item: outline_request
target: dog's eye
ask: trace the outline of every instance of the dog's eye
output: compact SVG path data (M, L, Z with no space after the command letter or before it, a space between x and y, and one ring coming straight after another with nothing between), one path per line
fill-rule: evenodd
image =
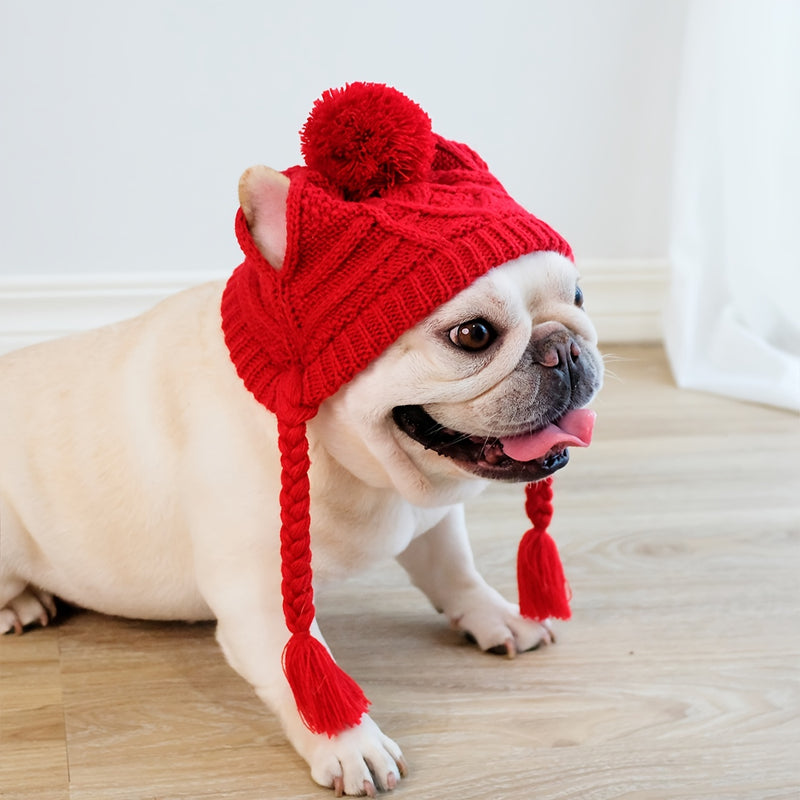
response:
M452 329L449 334L451 341L460 348L470 351L479 351L485 349L493 342L496 337L496 333L490 324L482 319L478 319L467 322L461 324Z
M584 296L581 287L576 285L574 300L574 303L577 307L582 308L584 303Z

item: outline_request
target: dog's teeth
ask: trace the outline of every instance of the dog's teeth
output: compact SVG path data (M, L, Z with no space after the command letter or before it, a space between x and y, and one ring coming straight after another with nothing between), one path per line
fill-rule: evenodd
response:
M498 464L506 457L500 445L496 443L492 443L486 445L482 453L482 458L489 464L493 466Z

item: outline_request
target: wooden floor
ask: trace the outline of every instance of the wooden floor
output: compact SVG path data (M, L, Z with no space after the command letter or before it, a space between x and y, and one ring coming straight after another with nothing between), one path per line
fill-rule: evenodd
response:
M557 477L554 527L574 594L572 621L558 625L558 645L510 660L481 653L450 631L392 563L319 599L323 629L338 659L371 696L375 720L403 747L411 772L394 793L398 800L482 799L595 800L626 798L670 800L800 798L800 420L793 414L675 389L660 348L619 348L600 401L595 442L588 451L573 452L572 464ZM324 798L272 719L243 682L226 666L209 625L160 625L74 612L56 626L0 640L0 796L5 800L156 800ZM515 545L524 528L521 486L495 487L470 509L477 562L496 587L513 596Z

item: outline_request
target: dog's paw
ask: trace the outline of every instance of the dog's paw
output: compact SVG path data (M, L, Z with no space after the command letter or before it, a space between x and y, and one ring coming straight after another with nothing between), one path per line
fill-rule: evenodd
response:
M451 625L456 629L462 631L484 651L507 655L512 658L518 653L529 651L556 642L548 621L538 622L521 616L518 606L510 603L492 590L479 598L475 598L457 615L450 618Z
M56 614L56 606L52 595L41 590L28 587L8 603L4 608L0 609L0 634L13 632L20 635L26 626L37 623L45 627Z
M407 768L399 747L390 739L384 735L368 714L364 716L359 724L333 737L318 736L309 759L312 777L318 784L333 789L337 798L346 795L376 797L376 791L389 791L395 788L400 778L406 775Z

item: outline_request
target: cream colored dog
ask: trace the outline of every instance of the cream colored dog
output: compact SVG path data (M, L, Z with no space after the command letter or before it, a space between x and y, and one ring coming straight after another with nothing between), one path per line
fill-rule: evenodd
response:
M220 329L221 282L181 292L139 318L19 351L0 358L0 633L46 623L54 613L53 595L104 613L149 619L218 620L217 637L227 659L282 721L287 735L321 785L355 795L393 788L405 768L400 750L367 715L359 725L333 737L312 734L302 723L280 665L288 635L281 610L278 501L280 476L275 419L246 389L234 370ZM551 640L548 627L525 619L475 571L461 504L481 491L488 479L533 480L567 463L563 446L555 445L537 459L517 462L503 453L502 437L539 429L588 403L600 386L602 373L594 329L582 307L575 265L555 253L537 253L496 268L406 333L366 370L324 403L308 427L312 461L312 531L315 579L323 582L366 567L388 553L396 557L437 608L485 649L524 651ZM286 238L283 212L288 179L262 166L246 172L240 184L240 200L256 242L273 264L282 261Z

